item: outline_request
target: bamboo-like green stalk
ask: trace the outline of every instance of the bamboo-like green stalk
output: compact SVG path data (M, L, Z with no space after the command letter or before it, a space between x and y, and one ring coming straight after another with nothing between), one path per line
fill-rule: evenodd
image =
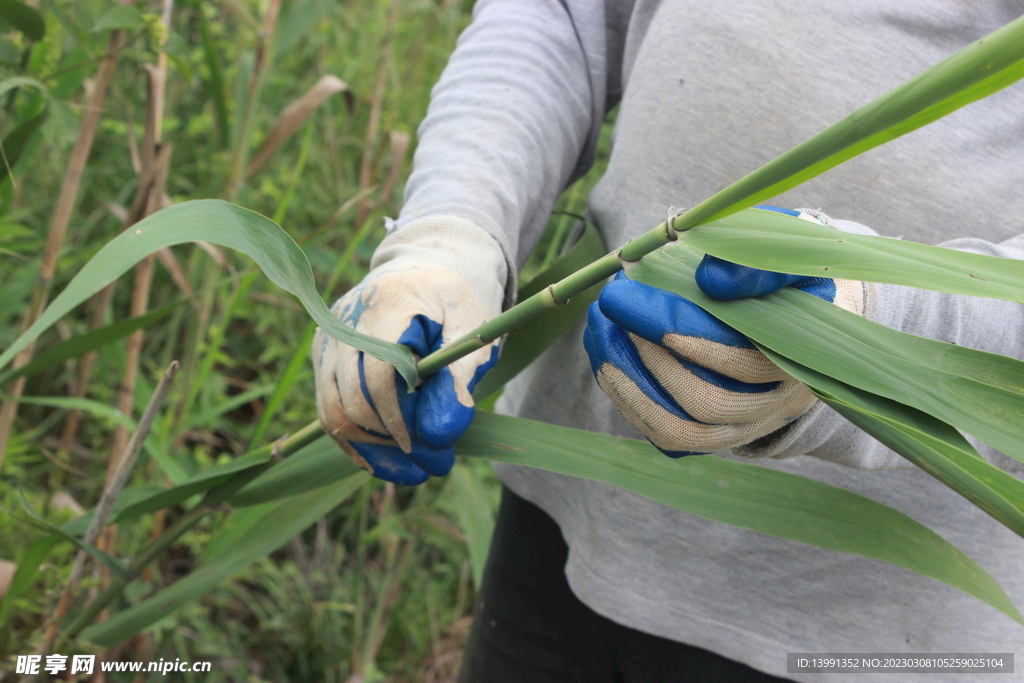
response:
M647 254L677 239L676 231L669 226L669 221L665 221L653 229L557 282L551 285L480 326L468 334L449 343L440 349L422 358L417 364L417 370L421 379L428 377L444 367L522 326L546 311L568 302L570 298L613 275L622 268L624 262L637 261Z

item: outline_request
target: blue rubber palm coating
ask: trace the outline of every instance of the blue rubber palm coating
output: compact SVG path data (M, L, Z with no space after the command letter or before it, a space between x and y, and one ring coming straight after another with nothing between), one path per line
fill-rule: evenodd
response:
M413 486L424 483L429 477L428 473L418 466L397 447L391 446L353 442L348 442L371 467L373 476L400 485Z
M656 344L662 344L664 335L672 333L684 336L699 337L731 347L754 349L753 344L742 334L718 320L689 300L665 290L630 280L622 272L602 290L598 303L603 314L619 325L640 337Z
M465 406L457 399L453 377L449 368L445 367L426 380L419 390L420 397L416 415L416 434L423 443L433 448L450 448L467 430L473 418L475 410L473 406ZM497 363L499 350L495 345L488 361L478 367L467 388L470 393L483 375Z
M729 347L754 349L753 344L739 332L718 320L685 298L670 292L624 278L618 278L604 288L598 302L602 313L615 324L640 337L674 352L662 344L666 333L700 338ZM682 358L676 358L681 365L702 380L731 392L744 393L764 393L776 388L780 382L748 383L737 380Z
M695 276L696 281L701 290L710 297L719 300L732 300L740 298L762 296L776 291L805 278L801 276L768 271L737 264L706 254L697 269Z
M733 263L707 254L697 268L695 278L698 285L703 292L712 298L720 300L732 300L740 298L761 296L772 293L790 285L830 302L834 301L835 291L834 281L830 278L802 276L758 269ZM753 208L799 217L799 211L767 205L759 205Z
M604 315L596 301L588 309L588 323L584 337L584 346L589 358L595 377L605 364L610 364L625 374L649 399L675 416L681 419L694 422L699 422L683 410L662 387L646 368L627 332Z
M625 331L602 314L597 301L588 308L588 324L584 333L584 344L595 378L605 363L610 364L620 370L641 389L648 398L674 415L684 420L698 422L677 405L651 374L647 371L634 346ZM675 451L657 448L668 457L677 458L689 455L702 455L705 451Z
M373 469L374 476L400 485L417 485L427 480L428 476L444 476L451 470L455 460L453 445L467 431L475 412L473 406L465 406L457 398L450 368L445 367L430 377L414 392L410 393L403 378L396 371L395 384L399 407L407 430L412 440L412 451L406 455L398 446L392 446L349 442ZM442 346L442 325L422 315L417 315L397 342L405 345L422 358ZM498 362L498 350L495 346L488 361L477 368L468 388L470 392L483 375ZM364 355L359 353L359 373L362 392L374 412L378 412L366 383L363 363Z

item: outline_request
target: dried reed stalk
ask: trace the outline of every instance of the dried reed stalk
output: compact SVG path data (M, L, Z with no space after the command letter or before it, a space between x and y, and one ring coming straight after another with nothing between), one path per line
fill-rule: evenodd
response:
M21 331L27 330L41 315L48 300L60 250L63 245L74 208L76 204L83 174L93 143L107 93L115 70L118 52L124 40L124 31L115 30L110 33L105 52L99 67L92 92L85 107L79 133L72 151L59 195L50 221L49 230L36 285L22 322ZM26 378L22 377L13 382L6 391L8 398L0 406L0 469L2 467L4 456L18 408L17 400L23 392ZM34 351L34 343L30 343L18 354L12 364L12 368L20 368L31 361Z
M358 191L364 193L372 184L374 160L381 118L387 72L398 15L398 0L390 0L384 34L376 76L376 80L371 102L371 109L365 138L360 171ZM360 226L366 220L371 209L368 197L364 196L357 206L355 225Z

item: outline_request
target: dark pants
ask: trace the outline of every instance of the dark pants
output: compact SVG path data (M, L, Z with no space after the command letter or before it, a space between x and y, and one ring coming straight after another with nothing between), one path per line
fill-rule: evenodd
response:
M473 627L466 648L458 683L603 683L689 682L766 683L786 681L708 651L654 636L616 624L592 611L572 594L564 574L568 549L555 522L537 507L504 488L481 591L475 606Z

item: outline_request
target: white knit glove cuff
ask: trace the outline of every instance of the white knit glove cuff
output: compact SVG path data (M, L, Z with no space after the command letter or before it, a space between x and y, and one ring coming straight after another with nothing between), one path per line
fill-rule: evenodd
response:
M401 262L412 261L428 262L448 268L463 278L470 286L490 313L496 315L501 312L508 275L508 265L500 245L483 229L465 218L444 215L421 218L398 227L383 240L375 252L370 265L372 271L386 264L397 265Z

